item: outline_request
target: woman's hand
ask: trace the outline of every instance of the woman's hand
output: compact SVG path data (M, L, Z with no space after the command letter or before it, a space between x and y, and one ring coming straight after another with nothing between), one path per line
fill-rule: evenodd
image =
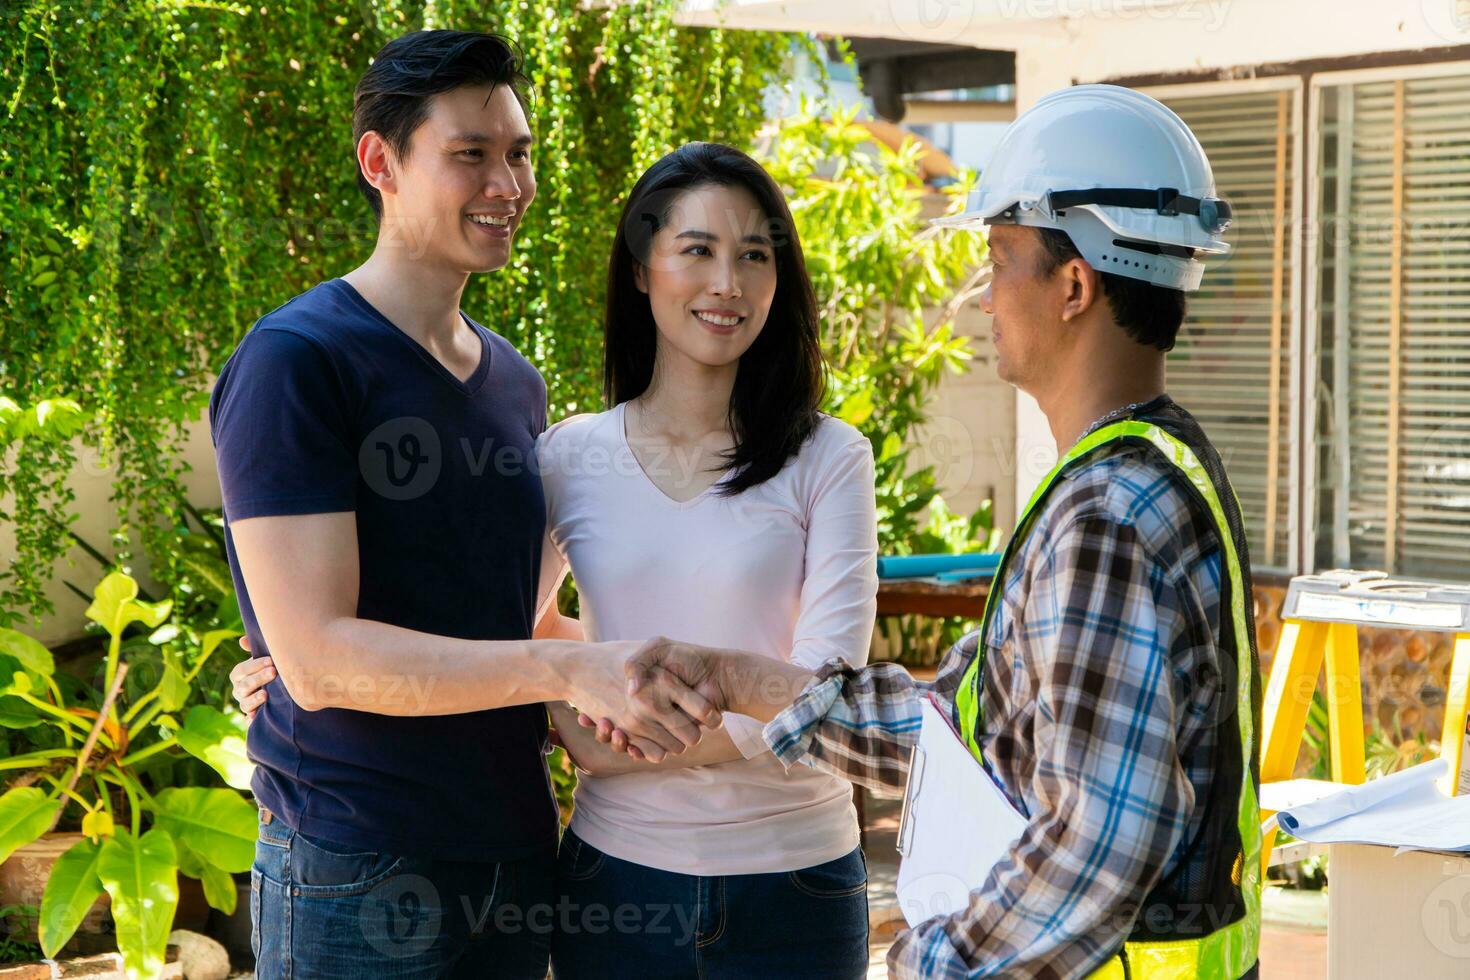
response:
M593 776L602 776L634 771L647 765L628 754L624 754L598 742L592 733L578 725L578 711L565 702L548 702L547 707L553 728L553 741L561 746L568 754L576 768Z
M272 659L268 657L248 658L235 665L230 674L233 695L249 723L259 708L268 698L266 687L277 675ZM248 653L250 649L248 637L243 636L239 638L239 645Z

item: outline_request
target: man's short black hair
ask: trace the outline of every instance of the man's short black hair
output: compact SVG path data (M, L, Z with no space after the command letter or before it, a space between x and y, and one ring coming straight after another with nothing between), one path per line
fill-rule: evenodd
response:
M401 161L408 157L412 134L428 118L430 97L466 85L509 85L528 115L527 101L531 83L524 71L520 51L512 40L496 34L447 30L425 30L404 35L383 45L355 88L353 127L354 148L366 132L377 131ZM379 220L382 215L382 196L358 171L358 185Z
M1104 292L1115 320L1135 342L1166 352L1172 350L1187 310L1187 298L1183 291L1160 286L1117 274L1099 271ZM1042 274L1049 274L1065 262L1081 257L1069 235L1057 229L1038 228L1043 254Z

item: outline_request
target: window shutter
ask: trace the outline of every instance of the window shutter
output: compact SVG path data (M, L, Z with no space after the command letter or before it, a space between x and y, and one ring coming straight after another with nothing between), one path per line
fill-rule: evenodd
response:
M1286 569L1292 561L1290 536L1293 434L1291 338L1294 332L1291 286L1296 255L1293 238L1296 179L1296 134L1300 126L1295 90L1224 92L1200 96L1160 97L1191 127L1209 156L1219 195L1230 202L1235 216L1226 237L1234 248L1228 257L1207 262L1202 288L1190 297L1189 314L1168 364L1168 387L1177 401L1195 415L1220 452L1242 508L1255 567Z
M1382 568L1399 575L1464 579L1470 558L1470 125L1470 75L1323 86L1322 94L1321 273L1317 287L1321 313L1318 489L1321 511L1328 516L1317 543L1317 561L1343 567Z

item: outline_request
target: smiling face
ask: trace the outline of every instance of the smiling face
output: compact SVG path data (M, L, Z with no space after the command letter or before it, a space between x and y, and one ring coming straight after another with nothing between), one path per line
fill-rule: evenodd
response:
M750 348L764 327L776 289L777 274L769 221L751 192L740 186L707 185L683 191L672 203L667 220L652 239L647 262L637 267L637 287L648 295L657 330L660 358L675 352L704 366L717 367L733 364Z
M438 263L459 273L485 272L501 268L509 261L512 239L535 194L536 184L531 158L532 137L524 111L509 85L463 86L431 97L428 118L412 133L407 159L398 160L375 133L364 134L358 150L364 172L383 195L383 225L379 239L407 246L413 259ZM375 165L384 171L375 177Z
M993 278L980 297L983 309L992 316L992 334L996 355L996 371L1000 379L1034 395L1069 350L1071 335L1063 316L1067 300L1066 283L1060 282L1055 270L1048 272L1042 244L1034 229L1016 225L990 225L988 239Z

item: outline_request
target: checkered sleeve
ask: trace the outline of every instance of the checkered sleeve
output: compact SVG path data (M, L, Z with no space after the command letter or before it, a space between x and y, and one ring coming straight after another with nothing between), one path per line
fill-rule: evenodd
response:
M1030 811L1028 828L961 913L933 918L901 936L889 953L890 974L897 977L1084 977L1103 965L1124 943L1132 918L1182 838L1195 795L1176 755L1176 721L1168 641L1175 597L1163 564L1148 555L1134 527L1105 514L1076 517L1039 550L1029 601L1014 626L1015 657L1039 676L1031 785L1022 788Z
M825 662L800 696L764 728L763 736L778 759L789 768L799 762L842 777L884 796L900 795L906 781L911 749L918 739L920 724L920 699L933 692L948 711L969 657L974 653L975 635L962 639L946 656L933 682L919 682L897 664L879 663L857 670L838 658Z

